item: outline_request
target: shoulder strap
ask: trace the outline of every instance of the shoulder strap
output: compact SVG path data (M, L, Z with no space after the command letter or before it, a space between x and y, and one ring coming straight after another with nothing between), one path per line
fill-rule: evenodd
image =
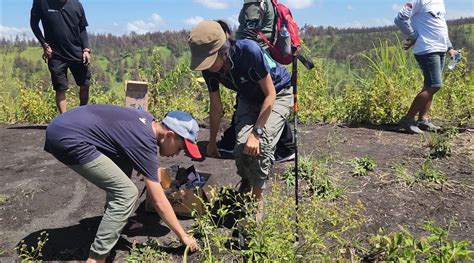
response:
M258 33L258 34L262 39L269 47L272 46L273 46L270 42L260 30Z

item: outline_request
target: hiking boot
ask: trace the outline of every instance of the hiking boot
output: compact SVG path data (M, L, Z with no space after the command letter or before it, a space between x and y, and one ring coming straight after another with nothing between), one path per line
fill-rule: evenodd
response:
M250 182L246 179L242 178L240 184L238 191L240 193L244 193L242 194L249 193L251 191L251 187Z
M225 140L225 138L222 138L221 140L217 142L217 146L219 151L222 152L226 153L233 154L233 150L235 145L235 141L233 142L228 141L230 140Z
M228 249L233 250L248 250L249 248L249 244L248 246L249 241L247 236L244 232L237 229L236 229L232 231L232 236L230 240L226 242L225 242L224 246Z
M275 155L275 163L281 163L293 160L295 159L295 153L293 152L285 155L281 155L279 154Z
M417 122L419 128L424 131L437 131L441 129L441 127L435 125L427 119L423 120Z
M410 119L403 117L399 122L399 124L403 129L409 133L422 134L423 134L423 132L419 127L418 129L417 123L414 119Z

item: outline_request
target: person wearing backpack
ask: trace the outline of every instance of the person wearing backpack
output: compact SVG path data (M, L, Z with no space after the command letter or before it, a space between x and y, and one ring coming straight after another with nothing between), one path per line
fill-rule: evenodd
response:
M219 128L223 110L219 89L220 84L229 89L236 91L239 103L235 115L236 144L233 151L238 174L242 179L239 191L243 193L251 192L257 201L262 199L262 193L271 168L276 145L282 133L284 125L291 111L293 103L293 98L290 73L283 66L277 63L253 41L248 39L233 40L227 23L207 20L201 22L191 30L188 42L191 52L191 69L201 71L209 92L210 100L210 136L207 150L208 156L216 157L218 153L216 139Z
M255 40L264 50L268 49L268 46L263 39L258 33L261 32L272 44L275 39L275 27L277 11L271 0L244 0L244 3L238 17L239 26L235 34L236 39L243 39L245 38Z
M235 35L237 39L250 39L256 41L261 48L268 52L268 45L259 33L260 31L266 39L272 43L274 43L275 37L275 27L277 11L271 0L245 0L239 15L239 26ZM292 161L295 157L295 148L291 126L288 120L285 123L283 131L279 141L278 141L274 155L276 162ZM234 114L229 127L225 130L221 139L218 143L219 150L223 152L232 153L235 143L236 136L235 127L235 112ZM238 106L238 101L236 101L235 110Z

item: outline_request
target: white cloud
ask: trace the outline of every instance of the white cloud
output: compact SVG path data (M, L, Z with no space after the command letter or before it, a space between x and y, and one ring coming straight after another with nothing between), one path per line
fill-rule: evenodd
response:
M371 27L375 27L388 26L393 25L393 21L389 20L391 19L383 18L374 18L363 22L361 22L357 20L354 21L349 23L344 23L342 26L346 28L354 28Z
M286 0L284 1L289 8L297 9L301 9L309 7L313 4L313 0Z
M393 4L391 8L392 8L393 11L397 12L401 10L403 6L402 5L394 4Z
M229 23L229 26L234 27L235 27L239 26L238 15L239 14L235 15L234 15L227 18L227 22Z
M347 5L346 8L348 11L353 11L353 6L351 5Z
M153 15L152 13L151 20L156 23L163 24L164 22L164 21L160 15L156 13L154 13Z
M147 20L138 20L130 22L127 23L127 30L129 33L133 31L134 32L138 34L144 34L148 32L152 32L159 31L160 27L162 27L165 23L161 16L155 13L151 15L151 17Z
M225 0L196 0L194 1L208 8L213 9L225 9L229 7L229 3Z
M204 18L199 16L193 16L195 17L191 17L185 20L184 22L189 25L194 26L198 24L200 22L204 20Z
M14 40L17 36L21 39L27 40L31 39L35 39L35 38L30 28L20 27L21 28L16 27L12 27L4 26L0 24L0 38L4 38L8 40Z

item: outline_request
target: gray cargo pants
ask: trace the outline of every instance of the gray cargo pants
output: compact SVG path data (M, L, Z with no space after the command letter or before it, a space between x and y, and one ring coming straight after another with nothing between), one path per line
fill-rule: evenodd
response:
M253 187L265 188L265 183L269 174L274 158L275 147L283 131L285 121L289 116L293 104L292 87L289 87L282 90L278 93L271 113L264 128L264 132L260 139L260 152L259 156L255 157L243 154L243 150L249 135L252 131L261 109L261 105L250 104L243 99L239 100L238 107L236 113L236 132L237 136L236 145L234 149L234 156L236 161L237 171L238 175L249 182Z
M119 239L121 231L126 224L128 218L132 213L134 209L134 205L138 197L138 189L126 173L129 168L120 167L109 158L102 154L97 158L83 165L70 165L68 166L87 180L105 191L107 195L107 199L106 208L98 229L93 243L90 250L89 257L95 259L102 259L106 258Z

